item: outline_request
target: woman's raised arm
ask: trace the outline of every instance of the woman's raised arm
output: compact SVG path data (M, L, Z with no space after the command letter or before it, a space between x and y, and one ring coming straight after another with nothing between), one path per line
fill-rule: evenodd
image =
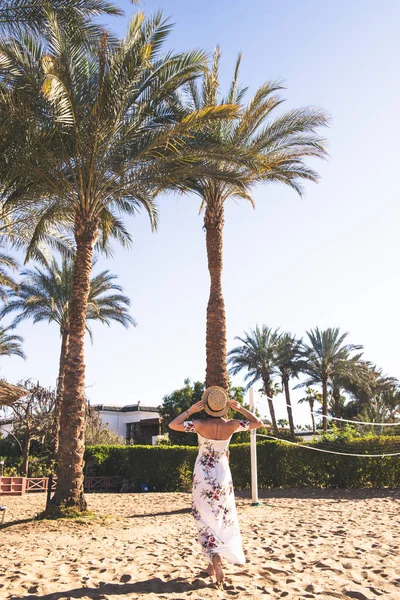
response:
M235 411L240 413L249 421L249 425L248 430L259 428L263 425L262 421L255 415L246 409L240 404L234 400L228 400L228 406Z
M200 401L191 406L191 407L179 415L169 423L169 427L173 430L180 431L185 431L184 426L184 421L189 419L192 414L199 412L204 408L204 401L200 399Z

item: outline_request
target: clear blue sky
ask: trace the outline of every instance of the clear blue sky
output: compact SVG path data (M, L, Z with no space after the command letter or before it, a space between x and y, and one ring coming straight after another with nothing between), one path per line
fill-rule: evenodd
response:
M333 116L328 135L330 160L317 165L322 177L319 185L308 184L304 200L300 200L293 191L277 185L260 187L255 191L256 211L245 203L229 203L226 208L224 283L227 313L228 349L234 344L234 337L262 322L303 336L307 328L337 326L350 333L348 341L364 344L366 358L376 363L388 374L399 377L399 347L400 331L399 306L400 210L398 185L400 124L399 106L400 4L397 0L339 0L335 2L250 0L235 3L229 0L195 2L147 0L142 9L149 14L160 8L176 23L169 46L178 50L199 47L211 51L219 42L223 54L221 78L228 83L238 51L243 50L241 81L253 91L266 80L282 76L287 84L285 108L313 104L324 108ZM208 279L202 218L198 216L199 204L197 198L171 196L160 198L161 221L158 233L152 234L144 214L129 222L135 245L129 253L116 248L114 260L100 260L96 268L105 267L118 274L121 283L132 300L132 313L139 323L136 329L94 327L94 346L87 341L87 392L92 403L126 404L140 400L146 404L160 404L163 395L182 385L185 377L203 380L205 365L205 313L208 294ZM56 326L24 324L18 330L25 337L26 362L16 357L2 359L0 374L12 381L31 376L46 385L54 384L58 367L59 337ZM117 3L130 14L137 9L126 0ZM302 408L296 408L295 422L306 422ZM119 21L118 32L122 34L126 24ZM278 412L284 414L282 398Z

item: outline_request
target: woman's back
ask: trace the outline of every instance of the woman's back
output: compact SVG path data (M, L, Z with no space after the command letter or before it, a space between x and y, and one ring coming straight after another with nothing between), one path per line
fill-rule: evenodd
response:
M235 419L211 418L212 419L198 420L194 421L194 429L204 438L212 440L229 440L233 433L238 429L239 421Z

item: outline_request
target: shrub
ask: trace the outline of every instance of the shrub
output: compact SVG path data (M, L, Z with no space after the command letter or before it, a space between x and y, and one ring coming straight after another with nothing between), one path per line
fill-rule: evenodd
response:
M400 456L386 456L382 458L330 454L290 445L282 441L267 440L257 443L258 481L259 489L302 487L379 488L400 486ZM156 487L158 491L190 491L194 464L197 454L197 448L192 446L119 446L100 445L87 447L85 454L85 474L91 476L121 476L129 480L129 488L139 492L141 484L146 483ZM395 453L400 445L400 437L390 436L367 437L332 441L330 447L335 452L363 454L378 454ZM250 444L244 443L230 445L230 465L235 488L239 490L249 489L251 482L250 459ZM47 457L31 457L30 476L44 476L55 470L54 463ZM4 475L18 475L22 458L2 456L5 461ZM310 443L317 448L326 448L326 441Z
M272 440L257 443L258 481L260 489L282 487L344 487L348 488L363 487L395 487L400 485L400 456L379 458L356 456L344 456L311 450ZM161 491L190 491L193 466L198 450L191 446L160 446L146 446L95 446L87 448L85 458L89 475L118 475L126 477L136 485L135 489L139 491L141 482L151 484ZM400 444L400 438L378 436L341 441L333 450L337 452L364 454L382 454L396 451ZM251 481L250 460L250 445L246 443L230 445L230 465L235 489L249 489ZM318 448L324 445L317 442L311 444Z
M29 459L29 477L46 477L55 472L55 461L47 456L31 456ZM0 460L4 461L3 473L5 477L11 477L20 476L22 465L22 457L6 456L0 456Z
M141 483L148 483L154 485L159 491L190 491L193 467L197 452L196 447L178 446L147 446L135 445L133 446L94 446L86 448L85 457L88 475L118 475L127 478L135 483L138 491Z

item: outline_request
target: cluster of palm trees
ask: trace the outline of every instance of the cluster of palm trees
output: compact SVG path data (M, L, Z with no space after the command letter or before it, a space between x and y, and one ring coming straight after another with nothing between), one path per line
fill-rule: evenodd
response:
M60 264L53 258L47 265L21 271L19 284L10 288L0 311L0 320L10 314L17 313L11 325L3 330L7 332L15 328L24 320L30 319L35 323L43 322L54 323L58 326L61 339L61 345L55 407L54 452L58 453L60 417L64 390L65 368L68 356L70 329L70 307L72 292L73 263L71 259L63 258ZM127 327L136 323L129 313L130 299L124 295L121 286L116 283L116 276L106 270L91 277L86 318L86 329L91 340L93 339L90 322L97 321L110 326L112 322L117 322ZM9 355L16 354L25 358L21 348L22 338L18 336L7 335L7 339L0 334L0 353Z
M106 28L94 23L93 16L121 13L112 3L104 0L3 0L0 7L0 212L0 241L24 249L26 258L47 263L47 248L55 249L71 258L67 323L57 316L63 342L60 370L60 415L57 487L53 501L56 506L72 506L84 511L86 503L83 493L83 464L85 417L85 383L84 338L91 312L92 271L94 255L108 250L113 239L129 247L131 221L126 225L121 218L145 210L154 231L158 224L157 196L164 191L193 192L200 196L211 284L206 323L206 385L228 386L226 351L226 320L221 281L225 200L241 197L253 204L251 192L256 183L281 182L302 194L301 181L316 181L319 175L304 162L309 157L324 158L326 151L319 130L328 123L325 112L314 107L294 109L275 116L274 110L282 104L280 81L264 83L246 103L246 89L239 85L240 56L228 92L222 95L219 81L220 53L217 48L209 65L207 52L197 50L177 54L164 49L171 26L159 12L147 19L141 11L132 16L125 39L118 39ZM5 312L18 310L22 319L33 314L27 305L33 272L29 272L27 281L16 289ZM49 269L64 271L52 262ZM120 298L120 306L127 308L128 303Z
M347 333L341 333L338 328L330 328L323 330L316 328L307 332L305 341L285 332L264 325L236 338L242 343L228 353L231 374L235 375L242 371L249 387L258 382L262 383L262 393L267 397L273 430L278 435L278 427L275 415L274 398L278 392L283 391L286 402L290 432L295 437L289 381L294 378L303 380L294 387L306 388L306 396L299 402L307 402L310 407L314 433L315 429L314 411L316 402L322 403L322 422L324 431L327 430L328 416L332 416L336 425L340 427L343 419L377 422L397 422L400 418L400 388L396 378L384 376L376 366L363 359L362 346L346 343ZM319 386L320 391L315 390L312 386Z

